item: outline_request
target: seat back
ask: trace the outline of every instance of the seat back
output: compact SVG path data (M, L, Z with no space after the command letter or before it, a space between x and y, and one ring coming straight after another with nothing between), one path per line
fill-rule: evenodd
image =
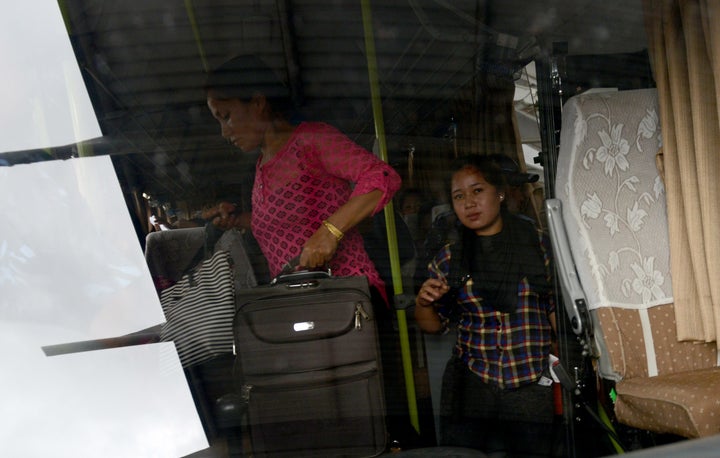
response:
M158 290L162 290L178 281L186 273L203 259L209 257L211 253L207 252L208 229L203 227L176 229L149 233L146 237L145 257L151 274ZM212 251L228 251L232 259L235 290L257 286L256 269L259 263L252 259L242 232L236 229L231 229L221 233L214 244Z
M617 381L627 378L654 376L717 366L715 345L677 342L672 292L664 185L655 164L661 141L656 89L629 91L595 93L573 97L564 105L556 184L556 197L561 203L562 217L577 275L591 315L596 338L602 376Z

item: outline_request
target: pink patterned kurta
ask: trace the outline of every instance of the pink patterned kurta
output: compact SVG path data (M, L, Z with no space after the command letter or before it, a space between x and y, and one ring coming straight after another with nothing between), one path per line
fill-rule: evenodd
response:
M271 276L276 276L286 262L299 254L304 243L321 225L323 220L328 218L354 195L360 195L379 189L384 195L372 214L379 212L389 201L401 185L401 178L390 166L354 142L335 128L325 123L305 122L298 126L284 147L264 165L258 160L252 196L252 231L268 262ZM384 295L384 284L363 246L363 238L356 228L347 231L329 265L334 276L362 275Z

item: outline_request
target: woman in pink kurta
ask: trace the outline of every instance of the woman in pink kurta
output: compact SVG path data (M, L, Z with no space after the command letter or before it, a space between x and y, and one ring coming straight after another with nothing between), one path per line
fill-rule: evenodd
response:
M382 195L372 212L380 211L387 203L399 186L401 180L390 167L333 127L323 123L304 122L297 127L285 145L267 162L258 161L252 197L252 230L268 261L272 276L276 275L288 260L299 254L306 241L318 230L325 230L321 221L330 219L341 206L356 195L363 195L374 190L380 190ZM329 265L333 274L342 276L357 275L367 276L370 284L383 291L383 283L363 246L363 238L356 228L344 229L344 235Z
M277 275L286 262L299 254L300 265L311 268L329 266L335 276L362 275L384 296L385 290L382 280L364 248L362 238L355 226L364 219L380 211L388 202L401 185L400 177L392 168L333 127L323 123L309 122L293 125L287 121L283 111L289 104L282 87L269 84L278 79L260 60L252 56L240 56L227 62L210 74L206 84L208 108L221 125L222 136L245 153L260 149L252 197L251 229L268 262L272 277ZM225 213L216 224L221 227L234 225L237 216Z
M234 214L231 207L220 205L213 223L221 228L240 226L245 228L249 219L253 234L267 259L271 275L276 276L284 264L299 254L299 265L310 268L330 266L333 274L340 276L360 275L368 277L380 342L388 434L391 439L400 438L413 428L409 424L403 386L397 333L394 328L384 285L364 246L356 225L383 208L401 185L400 177L392 168L333 127L323 123L305 122L295 125L287 121L286 107L290 106L287 90L277 84L278 78L259 59L249 56L240 56L227 62L210 74L206 83L207 102L212 114L220 123L222 136L231 144L246 152L260 150L252 196L252 215Z

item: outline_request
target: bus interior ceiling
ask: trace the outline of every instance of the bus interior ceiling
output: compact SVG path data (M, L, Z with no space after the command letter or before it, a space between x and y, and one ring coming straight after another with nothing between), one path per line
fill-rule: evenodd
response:
M217 124L206 108L202 86L205 72L234 54L255 52L287 77L290 92L303 117L327 121L371 149L375 133L361 1L257 0L250 2L219 0L109 2L105 0L59 1L71 40L104 136L81 145L90 154L112 154L125 195L147 193L159 202L174 203L212 199L219 189L238 183L254 161L254 156L241 154L221 138ZM390 160L401 163L410 148L428 145L457 117L452 104L464 86L482 71L518 74L530 61L548 59L558 47L569 55L613 55L643 51L645 45L641 1L605 2L566 0L535 2L523 0L489 1L395 0L367 3L371 8L378 77ZM77 145L55 149L58 157L77 154ZM535 106L520 108L533 121L537 121ZM590 70L606 71L615 69L604 67Z

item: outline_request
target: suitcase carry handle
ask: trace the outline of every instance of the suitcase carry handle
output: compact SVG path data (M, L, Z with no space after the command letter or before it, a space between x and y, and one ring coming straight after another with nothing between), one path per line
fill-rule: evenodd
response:
M280 272L270 283L270 285L291 283L290 287L299 287L312 286L307 282L310 280L325 278L330 278L332 275L331 270L328 266L325 270L296 270L299 265L300 254L287 262L283 267Z

